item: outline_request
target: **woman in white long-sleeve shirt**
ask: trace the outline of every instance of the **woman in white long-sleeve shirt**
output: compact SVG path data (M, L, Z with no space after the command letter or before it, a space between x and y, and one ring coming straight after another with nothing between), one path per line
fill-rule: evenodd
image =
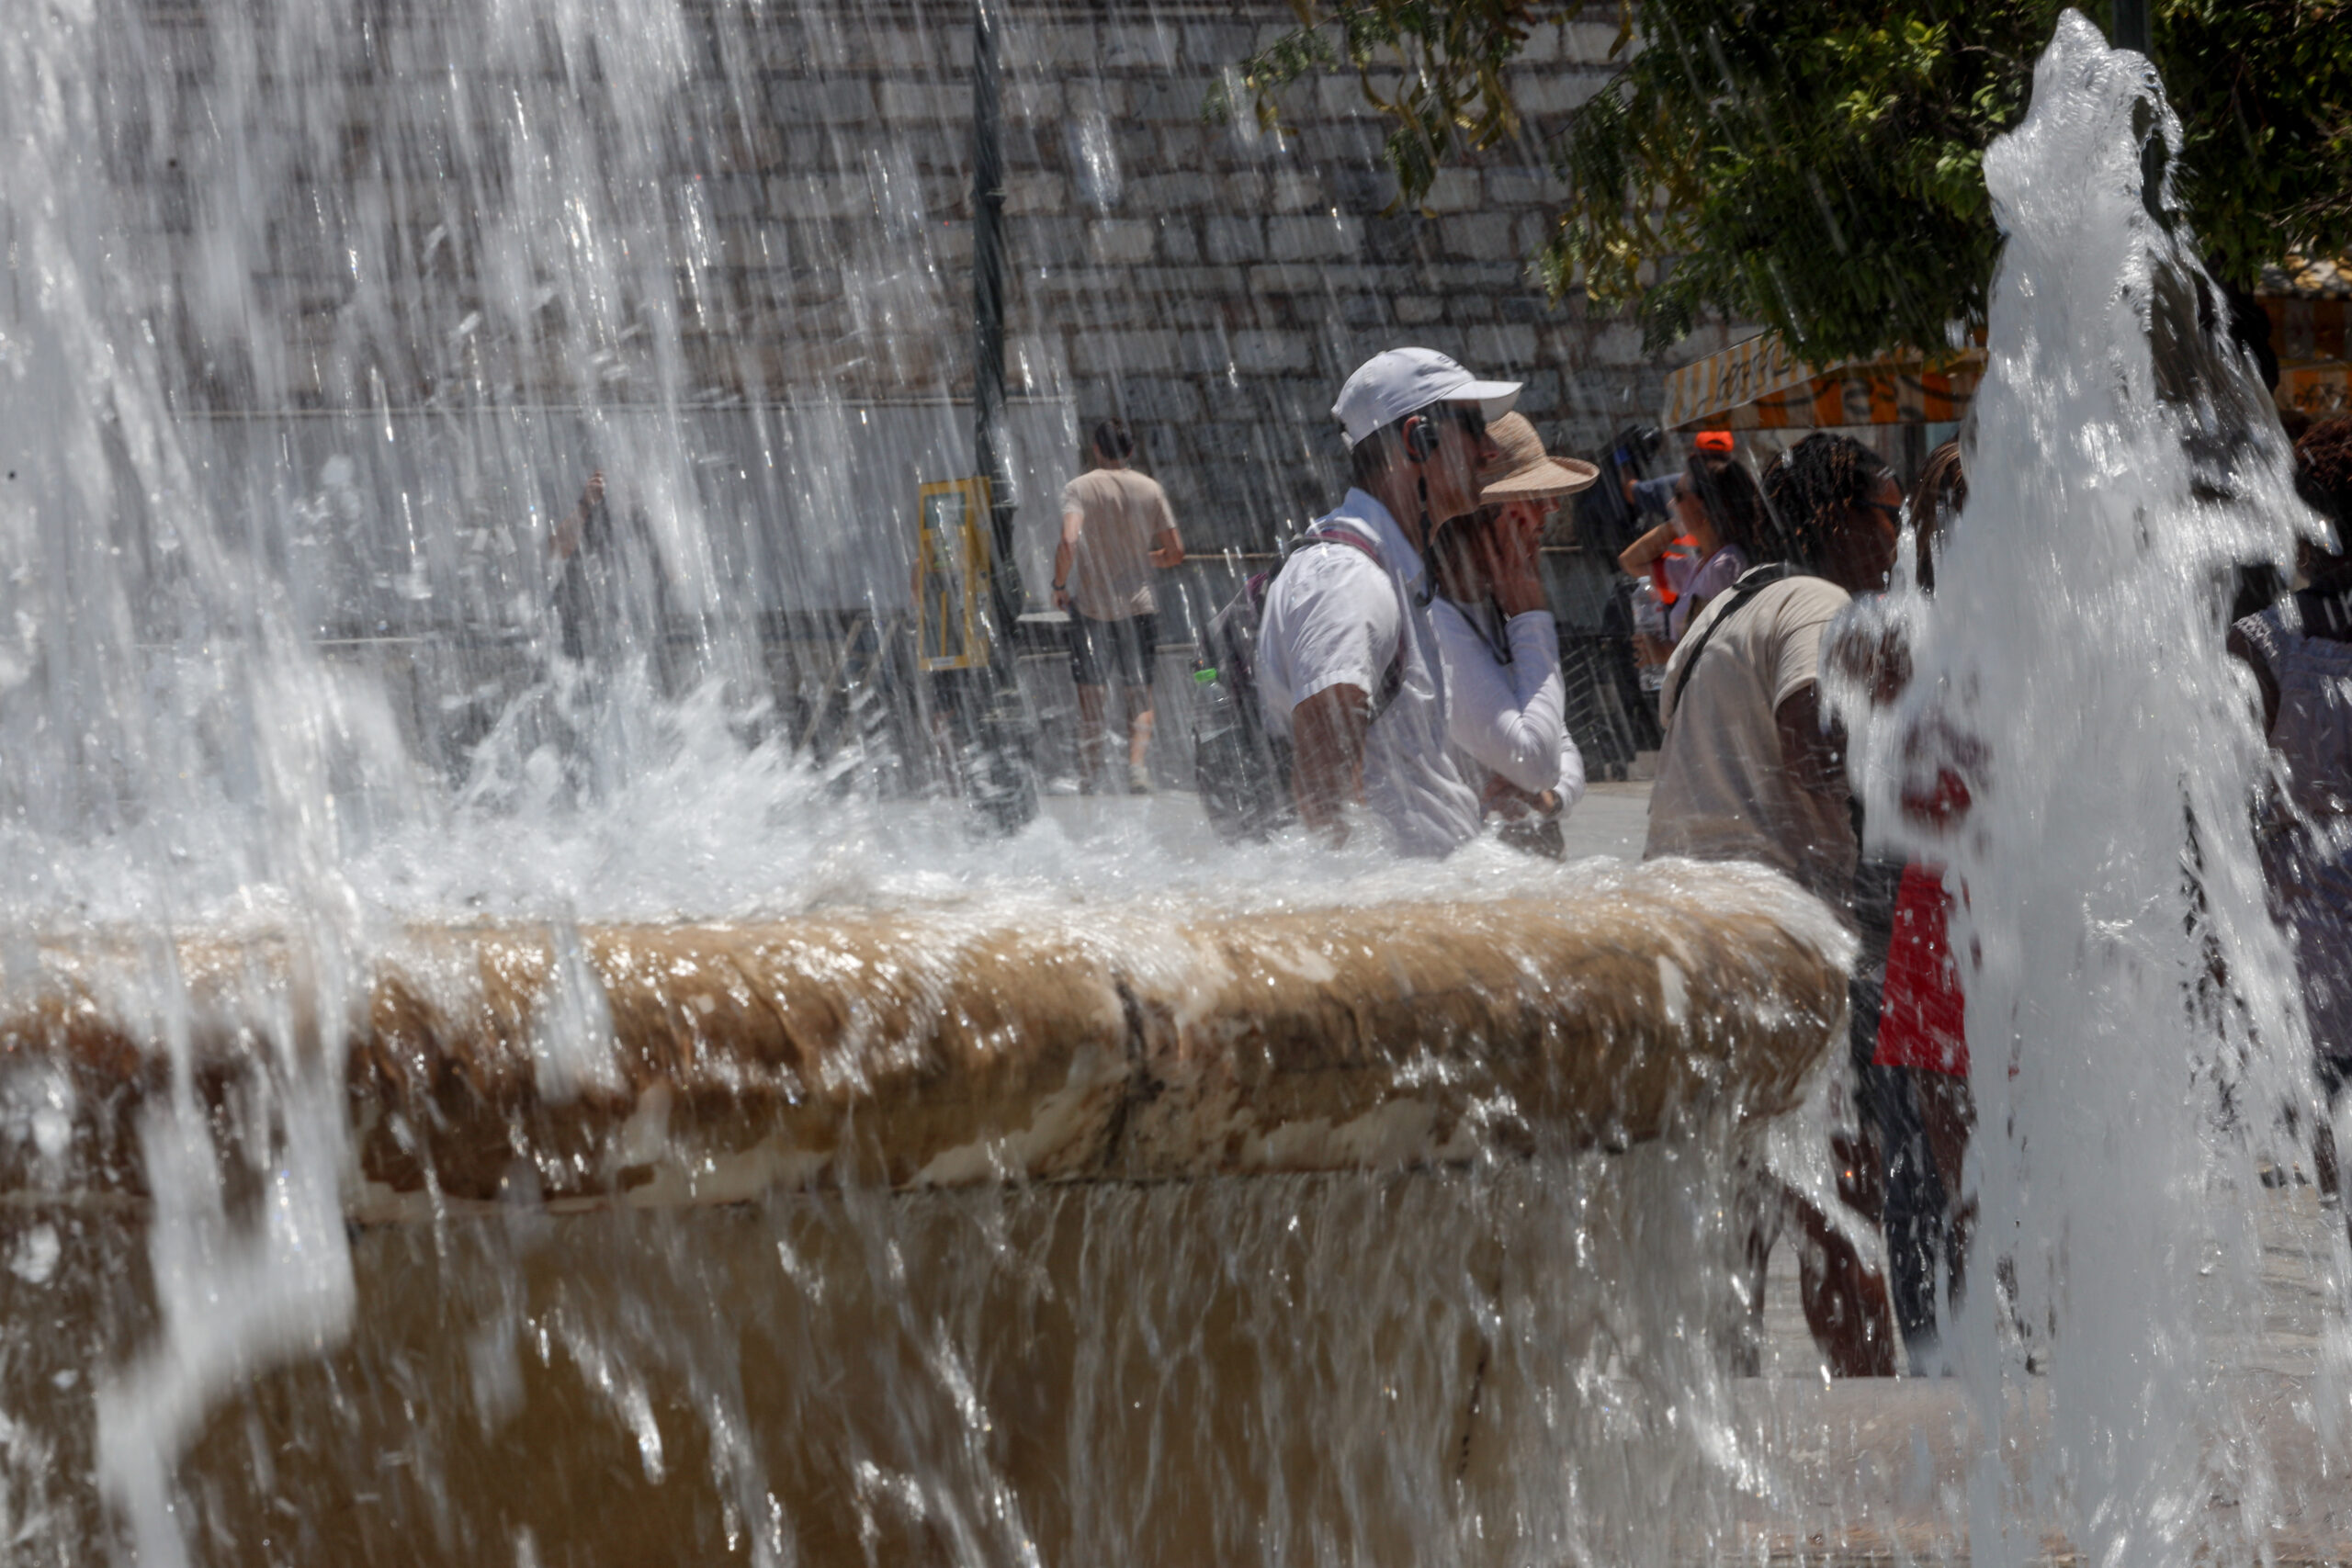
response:
M1430 607L1444 679L1449 742L1461 774L1480 790L1482 807L1505 838L1521 848L1555 856L1562 852L1558 819L1582 797L1586 784L1580 753L1566 731L1557 634L1539 571L1541 534L1561 498L1594 484L1599 473L1591 465L1549 457L1530 422L1512 413L1488 426L1503 459L1485 475L1479 512L1447 525L1431 543L1430 565L1439 595Z

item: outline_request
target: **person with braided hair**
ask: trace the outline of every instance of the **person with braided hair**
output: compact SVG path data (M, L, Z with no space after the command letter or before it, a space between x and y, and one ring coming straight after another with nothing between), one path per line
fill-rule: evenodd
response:
M1852 437L1815 433L1790 451L1764 477L1765 513L1755 541L1757 562L1694 616L1669 660L1661 705L1666 733L1651 798L1645 856L1760 863L1787 875L1852 921L1858 840L1840 731L1828 721L1818 693L1826 633L1854 594L1883 589L1895 561L1902 495L1885 464ZM1808 1325L1834 1375L1892 1375L1896 1336L1886 1281L1820 1208L1759 1169L1745 1186L1753 1211L1748 1246L1751 1314L1760 1313L1763 1269L1784 1223L1801 1231L1800 1281ZM1875 1224L1879 1162L1868 1150L1832 1143L1847 1205Z

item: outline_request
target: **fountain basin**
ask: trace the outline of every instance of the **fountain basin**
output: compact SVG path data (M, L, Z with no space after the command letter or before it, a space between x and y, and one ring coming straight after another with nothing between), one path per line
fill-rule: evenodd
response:
M1589 897L1488 898L1202 917L1128 906L1033 915L964 908L845 913L755 924L412 927L340 966L298 934L43 941L9 967L0 1038L20 1102L47 1098L51 1135L13 1139L0 1166L0 1191L142 1197L135 1130L138 1109L171 1083L177 1038L195 1089L217 1107L331 1039L345 1041L355 1219L399 1219L440 1204L531 1200L555 1206L735 1201L773 1187L843 1183L910 1190L1005 1180L1136 1179L1381 1168L1466 1157L1487 1145L1627 1146L1705 1111L1767 1117L1790 1108L1843 1015L1842 944L1819 907L1748 868L1665 866L1632 873Z

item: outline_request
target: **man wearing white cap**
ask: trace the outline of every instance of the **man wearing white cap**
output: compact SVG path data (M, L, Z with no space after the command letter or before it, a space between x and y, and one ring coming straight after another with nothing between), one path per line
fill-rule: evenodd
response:
M1481 381L1443 354L1407 347L1376 355L1348 378L1333 411L1350 439L1352 486L1338 510L1320 519L1267 591L1255 657L1255 680L1269 728L1295 743L1294 788L1302 822L1339 841L1347 836L1346 808L1360 802L1383 824L1399 853L1442 856L1479 832L1481 803L1449 757L1444 693L1422 552L1435 526L1478 505L1477 474L1498 456L1485 425L1510 410L1520 384Z

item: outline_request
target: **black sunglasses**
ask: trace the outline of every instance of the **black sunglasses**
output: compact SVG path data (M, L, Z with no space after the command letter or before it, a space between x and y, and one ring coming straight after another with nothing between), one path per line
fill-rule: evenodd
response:
M1448 402L1439 405L1434 412L1439 417L1457 422L1474 440L1483 438L1487 432L1487 424L1482 408L1475 403Z

